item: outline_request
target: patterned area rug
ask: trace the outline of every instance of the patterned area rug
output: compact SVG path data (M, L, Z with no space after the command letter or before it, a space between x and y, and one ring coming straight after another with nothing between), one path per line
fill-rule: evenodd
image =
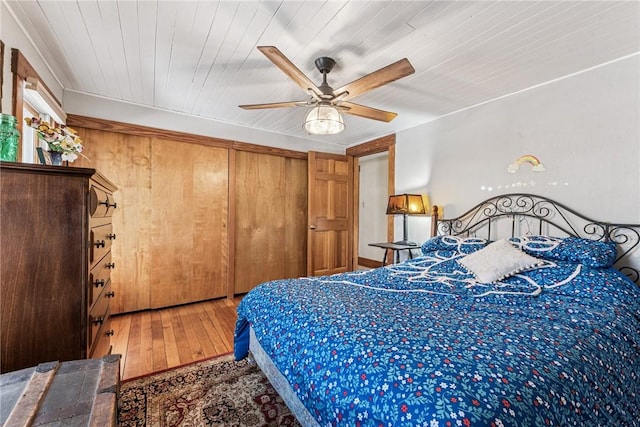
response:
M299 424L261 371L254 362L247 359L235 363L231 354L213 359L124 382L121 386L119 420L121 427L234 426L299 426Z

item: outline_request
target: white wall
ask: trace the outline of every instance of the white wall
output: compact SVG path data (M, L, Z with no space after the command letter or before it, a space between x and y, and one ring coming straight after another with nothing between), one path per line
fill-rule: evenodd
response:
M370 259L381 261L385 250L367 245L370 243L387 242L387 220L386 211L388 200L388 154L387 152L359 158L360 171L359 200L359 256Z
M444 217L453 217L492 195L508 192L527 192L547 196L595 219L617 222L640 223L640 56L638 54L435 120L397 135L396 156L396 192L428 192L434 204L444 205ZM526 153L536 156L546 167L546 172L533 172L526 163L514 174L507 172L507 166ZM422 228L410 224L410 239L421 241L428 237L428 220ZM527 186L511 187L516 182L527 183ZM491 187L493 191L481 190L482 186Z
M248 128L201 117L196 117L159 109L89 95L75 91L65 90L64 108L67 113L80 115L127 123L131 123L150 127L219 138L229 140L306 152L312 150L340 154L345 154L345 146L318 142L290 136Z

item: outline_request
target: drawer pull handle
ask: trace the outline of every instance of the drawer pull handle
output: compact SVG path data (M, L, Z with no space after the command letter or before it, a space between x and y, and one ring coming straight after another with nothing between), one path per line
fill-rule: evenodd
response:
M103 240L100 240L98 241L94 244L96 247L97 248L103 247L104 248L106 244L107 243Z
M107 263L106 266L107 269L114 269L115 267L115 263L109 262L111 263Z
M110 330L106 332L105 335L110 337L111 336L115 335L114 334L114 331L112 330Z
M111 204L108 200L104 201L100 201L100 204L106 206L108 208L113 207L111 208L115 208L117 207L117 203L115 202Z
M111 292L107 292L105 296L108 298L111 298L115 296L115 292L113 291L109 291Z
M111 240L115 240L116 238L116 234L112 233L111 233L106 236L107 238L107 239Z
M105 279L95 280L94 284L96 288L99 287L104 287L105 283Z
M94 324L97 325L102 324L104 321L104 317L99 317L94 320Z

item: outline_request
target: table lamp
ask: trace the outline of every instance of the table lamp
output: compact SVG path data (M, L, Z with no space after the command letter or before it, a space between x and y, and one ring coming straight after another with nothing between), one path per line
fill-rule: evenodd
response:
M416 243L408 241L408 232L407 215L413 215L424 214L426 213L423 201L422 196L418 194L401 194L390 196L386 212L387 215L396 215L403 214L403 239L400 241L394 242L395 244L410 245L416 245Z

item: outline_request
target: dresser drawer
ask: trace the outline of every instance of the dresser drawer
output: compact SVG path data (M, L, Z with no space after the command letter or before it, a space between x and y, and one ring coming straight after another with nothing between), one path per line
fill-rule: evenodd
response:
M89 194L89 213L91 217L111 217L117 206L112 194L95 185L92 185Z
M96 336L93 345L93 347L90 351L88 357L91 358L100 358L106 355L111 354L112 349L111 340L111 336L113 336L114 332L111 328L111 321L110 310L109 310L106 317L103 322L102 326L99 330Z
M92 270L89 276L88 297L88 308L91 309L97 301L101 294L101 293L110 291L110 270L105 267L111 263L111 254L109 253Z
M111 298L106 297L105 292L99 295L98 299L90 311L88 318L88 339L87 348L91 350L94 346L95 342L100 331L109 319L110 313L110 308L109 306ZM90 350L88 354L92 354Z
M95 262L100 260L111 250L112 242L116 237L112 230L112 223L108 223L100 226L92 227L90 231L90 253L89 257L90 265L93 266Z

